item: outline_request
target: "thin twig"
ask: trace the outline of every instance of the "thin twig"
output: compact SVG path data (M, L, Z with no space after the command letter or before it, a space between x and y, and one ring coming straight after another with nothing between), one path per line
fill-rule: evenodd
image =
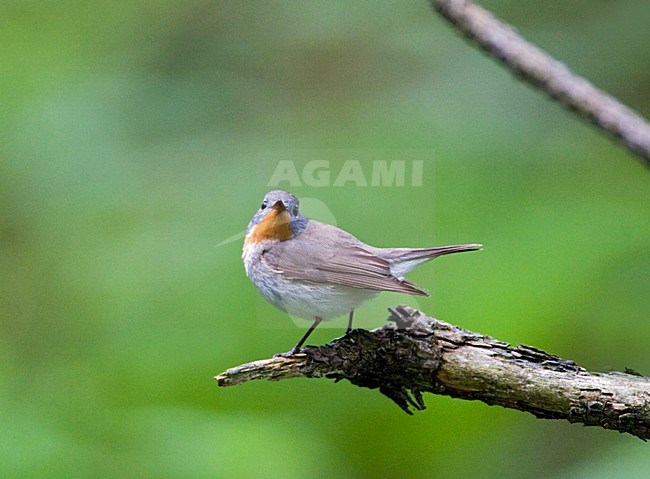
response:
M427 392L483 402L528 412L539 418L561 419L628 433L645 440L650 439L650 379L626 373L591 373L571 361L565 360L528 346L513 347L496 339L461 329L404 306L391 310L394 323L372 331L354 330L342 338L320 347L309 346L291 357L276 357L246 364L227 370L215 378L219 386L231 386L257 379L277 380L297 377L345 379L360 387L376 388L410 414L412 409L421 410L425 408L421 393Z
M645 119L581 77L575 74L563 64L518 35L512 27L498 19L488 11L468 0L431 0L433 8L437 11L455 27L517 75L543 91L573 111L615 137L645 162L646 166L650 166L650 125Z

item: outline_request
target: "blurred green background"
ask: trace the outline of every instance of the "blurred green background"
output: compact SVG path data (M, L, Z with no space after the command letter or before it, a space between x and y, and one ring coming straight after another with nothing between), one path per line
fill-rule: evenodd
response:
M465 242L483 242L484 251L439 259L408 276L433 292L430 299L385 295L356 313L360 327L382 326L387 306L407 302L443 320L511 342L533 345L598 371L633 369L650 375L650 274L650 173L630 154L520 82L457 35L423 1L363 2L112 1L3 1L0 5L0 208L0 328L0 476L10 478L120 477L125 478L291 477L522 477L539 478L646 477L650 466L648 446L632 436L560 422L534 420L532 416L479 403L427 395L428 410L410 418L379 393L325 380L296 380L218 389L212 377L231 366L288 350L304 331L263 300L243 273L240 239L215 246L242 232L263 197L280 159L291 161L299 173L310 160L328 160L333 181L346 160L359 161L369 182L373 161L423 161L422 186L403 187L278 185L303 198L305 214L329 220L376 246L429 246ZM517 1L482 2L533 41L641 113L650 117L650 4L646 1ZM317 331L309 342L323 343L343 333L345 318Z

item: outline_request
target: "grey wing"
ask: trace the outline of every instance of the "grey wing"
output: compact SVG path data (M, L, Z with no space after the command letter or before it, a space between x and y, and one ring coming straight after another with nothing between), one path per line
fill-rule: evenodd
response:
M275 244L262 255L262 260L286 278L310 282L330 284L370 290L399 292L413 295L428 296L426 292L413 282L399 279L392 275L388 261L365 249L363 244L351 235L335 227L311 220L305 231L300 234L297 238Z

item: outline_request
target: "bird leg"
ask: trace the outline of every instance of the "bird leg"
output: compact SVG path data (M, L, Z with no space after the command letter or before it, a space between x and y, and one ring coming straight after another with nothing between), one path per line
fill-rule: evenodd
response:
M293 349L288 352L284 353L276 354L275 357L289 357L300 351L302 346L310 335L319 324L323 321L322 318L316 317L313 323L308 330L304 335L299 341Z
M352 328L353 321L354 309L351 309L351 310L349 314L348 326L346 332L346 334L349 334L351 332Z

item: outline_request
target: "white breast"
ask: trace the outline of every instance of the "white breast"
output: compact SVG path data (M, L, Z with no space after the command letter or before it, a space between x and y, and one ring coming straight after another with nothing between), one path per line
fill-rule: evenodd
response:
M248 235L244 243L242 254L242 259L244 263L247 276L251 277L251 268L254 263L259 260L264 250L264 245L261 243L253 243L248 241Z

